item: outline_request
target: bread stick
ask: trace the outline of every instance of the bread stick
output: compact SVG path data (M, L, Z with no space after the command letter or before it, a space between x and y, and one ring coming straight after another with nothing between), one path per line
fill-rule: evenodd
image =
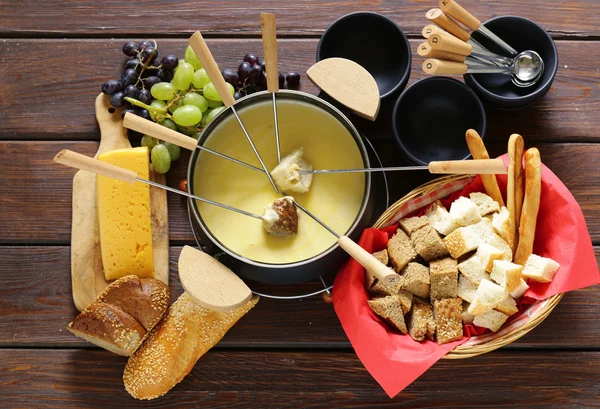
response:
M480 136L474 129L469 129L466 133L466 141L473 159L491 159ZM495 175L480 175L487 194L495 200L502 207L504 204L502 196Z
M507 185L507 208L510 214L511 226L510 236L512 239L511 247L514 255L517 248L519 239L518 236L518 229L523 202L523 177L522 160L524 145L524 141L521 135L517 134L512 134L509 139L508 146L509 163Z
M536 222L539 209L541 192L541 182L542 168L540 154L537 148L530 148L525 153L525 178L526 180L525 193L520 219L519 232L519 241L514 260L516 264L524 265L529 256L532 254L536 228Z

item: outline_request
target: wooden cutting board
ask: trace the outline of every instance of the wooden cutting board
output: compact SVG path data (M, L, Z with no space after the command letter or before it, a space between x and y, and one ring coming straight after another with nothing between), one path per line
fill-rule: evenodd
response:
M71 253L71 269L73 297L75 305L80 311L88 307L108 284L104 277L101 254L96 199L96 174L81 170L75 174L73 181ZM154 255L155 277L168 284L169 268L169 248L167 202L166 191L150 186L152 230ZM114 149L131 148L127 134L127 130L123 128L119 110L110 114L111 107L106 96L100 93L95 102L95 110L101 136L99 148L95 156ZM151 170L149 179L165 185L165 176Z

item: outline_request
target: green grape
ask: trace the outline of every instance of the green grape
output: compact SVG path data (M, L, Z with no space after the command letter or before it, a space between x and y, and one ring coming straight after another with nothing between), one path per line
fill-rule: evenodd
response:
M161 125L166 127L172 130L177 131L177 125L170 119L167 118L160 122Z
M163 110L166 108L166 104L164 101L160 100L153 100L150 105L151 107ZM153 120L157 121L160 117L164 116L164 114L149 110L149 112Z
M191 47L191 46L188 45L185 50L184 57L185 61L189 63L193 66L194 70L198 70L202 68L202 66L196 55Z
M227 108L225 107L218 107L214 109L207 115L207 124L211 122L214 118L216 116L225 109Z
M210 80L205 70L203 68L196 71L195 72L193 78L193 84L194 88L201 89L203 89L204 86L210 82Z
M191 105L185 105L178 108L174 111L172 119L177 124L183 126L191 126L197 124L201 121L202 117L202 111L197 106Z
M158 100L170 100L174 98L176 91L175 87L171 83L167 82L162 82L152 86L151 91L152 96Z
M149 148L150 151L158 142L157 140L149 135L144 135L141 140L141 146L145 146Z
M183 102L184 105L193 105L198 107L203 112L207 110L208 108L208 103L206 99L201 95L197 93L191 92L184 97Z
M151 161L155 171L162 174L166 173L169 169L171 164L171 158L168 149L162 144L157 144L152 148L151 155Z
M203 117L200 123L201 128L202 127L205 127L207 123L208 117L212 111L212 109L206 109L208 110L203 113Z
M226 83L226 84L228 87L232 96L235 94L235 89L233 85L229 83Z
M179 65L177 71L175 72L171 83L177 90L184 91L188 89L192 83L194 71L194 69L192 65L188 63L184 63Z
M197 132L197 127L195 126L179 126L178 124L177 128L179 132L184 134L190 136Z
M175 110L180 107L183 106L183 99L179 98L176 102L172 104L168 110L171 114L174 113ZM170 100L169 103L171 102Z
M214 101L210 99L207 99L208 107L212 109L216 108L221 107L224 105L222 101Z
M218 93L213 83L211 82L210 82L204 86L203 91L204 97L210 100L217 101L222 101L222 99Z
M171 143L167 142L164 142L164 145L167 149L170 155L171 161L176 161L180 156L180 147Z

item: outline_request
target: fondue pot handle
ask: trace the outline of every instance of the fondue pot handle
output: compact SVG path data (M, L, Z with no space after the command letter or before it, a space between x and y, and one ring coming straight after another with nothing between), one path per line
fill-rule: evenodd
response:
M163 141L165 141L181 147L188 150L194 150L198 143L196 139L192 138L154 122L143 118L131 113L126 113L123 120L123 127L129 129L139 132L143 134L152 136Z
M133 171L119 167L109 163L105 162L65 149L59 152L54 158L54 162L78 169L85 170L97 174L131 183L137 182L137 173Z
M219 95L222 99L225 105L229 107L235 103L235 101L226 82L225 81L219 68L203 38L200 32L196 31L189 39L188 43L192 48L198 58Z
M274 14L268 13L261 13L260 15L262 32L262 38L264 54L264 58L266 66L267 88L269 92L277 92L279 89L279 83L278 60L276 38L276 19Z
M388 267L378 260L371 254L365 250L347 236L341 236L338 240L339 246L343 249L354 259L366 269L374 275L385 285L394 285L400 282L401 277Z

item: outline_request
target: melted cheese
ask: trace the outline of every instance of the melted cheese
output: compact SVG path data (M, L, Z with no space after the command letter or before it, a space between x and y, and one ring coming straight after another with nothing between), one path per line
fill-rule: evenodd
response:
M102 260L106 280L113 280L127 275L134 274L141 277L152 277L154 273L154 261L152 243L150 197L149 186L140 182L130 183L103 176L97 175L97 203ZM149 156L147 147L138 148L114 150L100 155L98 159L105 162L137 172L140 178L149 179Z
M261 221L201 202L196 203L207 228L225 247L242 256L258 262L281 264L301 261L320 254L336 243L336 238L307 215L299 212L298 234L293 237L270 236L262 226ZM316 169L360 168L364 165L359 149L348 130L330 114L305 102L277 100L282 158L299 148L304 147L304 159ZM262 215L266 205L281 196L275 193L265 175L202 151L198 157L194 174L194 194L251 212ZM301 204L340 234L346 233L356 220L361 207L365 189L365 175L360 173L315 175L308 193L290 193ZM273 170L277 163L272 104L268 102L261 102L240 110L240 115L269 170ZM205 143L206 147L259 167L259 163L235 118L231 116L216 128Z

